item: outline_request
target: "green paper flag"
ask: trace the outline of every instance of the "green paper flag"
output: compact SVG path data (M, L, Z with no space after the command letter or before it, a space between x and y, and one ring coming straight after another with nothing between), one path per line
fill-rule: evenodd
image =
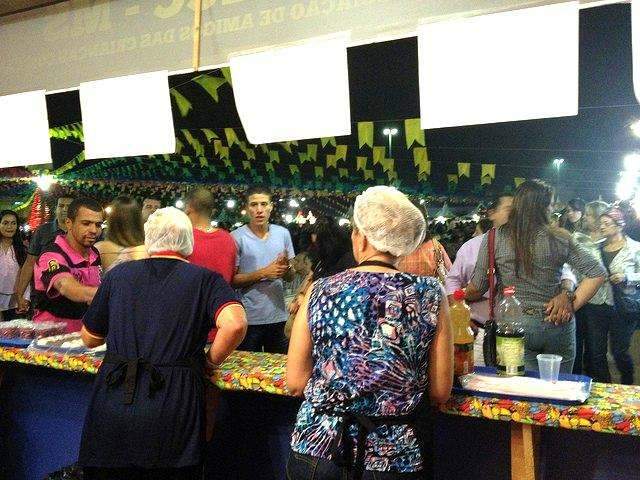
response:
M516 188L520 186L526 179L522 177L515 177L514 179L514 183Z
M290 164L289 167L290 171L292 175L298 174L300 173L298 165L292 164Z
M254 160L256 159L256 155L255 150L251 148L247 148L244 152L248 161L250 159Z
M250 170L251 168L251 164L250 162L245 160L245 161L242 162L244 170Z
M183 163L188 164L192 164L191 158L190 157L186 155L182 155L181 158ZM127 168L129 168L128 166Z
M394 159L390 158L386 158L381 161L381 163L383 167L383 171L386 172L393 171L394 169Z
M366 170L367 164L367 157L361 156L357 156L356 159L356 167L357 165L356 171L358 171L362 170L362 171Z
M329 155L329 153L326 157L326 165L328 169L330 167L337 168L337 159L336 155Z
M270 150L269 153L270 160L272 163L276 163L278 164L280 163L280 159L279 152L275 150Z
M375 165L379 163L385 158L386 152L386 147L382 146L376 146L374 147L373 148L373 165Z
M449 185L450 184L454 184L457 185L458 183L458 175L456 174L448 174L447 176Z
M323 167L319 166L316 166L314 169L316 179L317 178L324 178L324 172Z
M221 140L217 139L213 141L214 152L215 154L219 154L220 150L221 149L223 145Z
M339 174L340 178L348 177L348 169L344 168L339 168Z
M259 146L263 152L263 153L267 154L269 153L269 149L267 145L265 144L264 144L259 145Z
M227 82L226 78L214 77L210 76L204 73L203 75L196 77L193 81L202 87L212 98L217 104L218 101L218 88Z
M489 176L492 180L495 179L495 164L482 164L482 166L481 177L484 178L485 176Z
M336 148L335 156L337 161L340 160L346 160L347 153L348 147L347 145L337 145Z
M234 145L235 143L240 144L240 142L233 128L224 128L225 135L227 140L227 145L230 147Z
M317 161L317 152L318 146L317 144L313 144L309 143L311 144L307 144L307 153L308 157L314 161L314 162Z
M458 176L461 177L465 177L470 178L470 168L471 164L469 163L459 163L457 164L458 168Z
M389 181L398 179L398 175L396 171L392 170L389 170L387 173Z
M265 163L265 170L268 172L274 172L273 164L271 163Z
M413 145L414 141L415 142L424 147L426 142L425 141L425 134L421 127L419 117L414 119L408 119L404 121L406 141L407 150L409 148Z
M335 137L324 137L322 138L321 139L321 143L323 148L327 146L326 145L330 143L332 146L336 146L336 142Z
M358 134L359 148L362 148L365 144L372 148L373 144L374 123L372 122L358 122Z
M204 155L204 148L200 142L195 138L193 136L189 130L183 129L182 128L181 132L189 144L193 149L196 154L196 156L200 156Z
M306 161L310 161L308 154L303 152L298 152L299 159L299 163L303 165Z
M292 152L291 146L291 142L281 142L280 144L285 150L286 151L291 154Z
M218 138L218 136L210 129L202 129L203 134L206 136L208 142L210 143L213 138Z
M221 146L219 149L219 154L222 159L229 159L229 147L225 146Z
M230 160L227 156L226 158L223 158L223 163L225 166L229 168L233 166L232 165ZM223 147L226 148L228 151L228 147Z
M209 166L208 161L205 156L201 156L199 157L200 165L201 167L205 167Z
M417 177L419 182L423 182L428 181L429 176L430 175L424 172L422 173L418 173Z
M365 170L364 173L364 180L373 180L374 178L374 171L372 170Z
M181 117L185 117L189 112L192 108L191 102L185 97L175 88L170 88L170 92L177 104Z
M176 147L175 152L176 154L181 153L182 149L183 151L184 146L180 139L176 138Z
M230 67L223 67L222 66L221 71L226 81L231 85L232 85L232 79L231 74Z

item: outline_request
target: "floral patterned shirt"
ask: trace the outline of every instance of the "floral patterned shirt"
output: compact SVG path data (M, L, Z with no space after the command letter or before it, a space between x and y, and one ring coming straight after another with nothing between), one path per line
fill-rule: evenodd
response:
M313 371L305 390L305 399L299 411L292 439L292 449L299 453L327 459L331 459L331 445L340 428L341 416L346 412L374 417L408 415L415 409L428 389L428 364L430 345L435 333L443 292L436 279L403 273L383 273L349 270L317 281L310 296L308 320L313 342ZM409 425L381 425L366 438L365 469L379 471L413 472L422 469L422 460L416 433ZM355 450L357 427L351 426L350 432Z

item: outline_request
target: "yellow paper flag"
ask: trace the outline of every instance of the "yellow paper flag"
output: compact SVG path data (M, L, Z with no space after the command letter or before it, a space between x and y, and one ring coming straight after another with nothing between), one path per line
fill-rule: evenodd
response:
M306 161L310 161L310 159L307 153L302 152L298 152L299 159L299 163L303 165Z
M335 137L324 137L322 138L321 139L321 143L323 148L327 146L326 145L330 143L332 146L336 146L336 142Z
M328 169L330 167L337 168L337 159L336 155L330 155L329 153L326 157L326 165Z
M470 178L470 170L471 164L469 163L458 163L458 176L461 177L465 177Z
M515 177L514 179L514 183L516 188L520 186L526 179L522 177Z
M292 164L290 164L289 167L291 174L293 175L297 173L300 173L298 165Z
M393 158L386 158L382 160L383 171L386 172L391 171L389 170L394 170L394 163L395 163Z
M365 170L364 173L364 180L373 180L374 178L374 171L372 170Z
M419 164L426 161L428 161L428 155L426 147L417 147L413 149L414 163L415 166L421 165Z
M210 141L214 138L218 138L218 136L210 129L202 129L203 134L206 136L208 142L212 142Z
M387 173L389 181L398 179L398 175L396 171L392 170L389 170Z
M219 150L219 154L222 159L229 159L229 147L225 146L221 146Z
M373 142L374 126L373 122L358 122L358 132L359 148L362 148L365 144L371 147L373 146Z
M307 145L307 153L308 157L314 161L318 160L317 159L317 153L318 145L316 144L311 144L311 143Z
M335 154L336 160L346 160L347 153L348 147L347 145L337 145Z
M214 153L218 154L223 145L221 140L217 139L213 142L214 149Z
M259 146L263 153L267 154L269 153L269 149L267 145L265 144L260 144Z
M207 160L206 157L202 156L200 158L199 156L200 166L203 167L207 167L209 165Z
M343 178L348 176L348 169L344 168L339 168L339 174L340 178Z
M376 146L374 147L373 148L373 165L375 165L379 163L385 158L386 154L386 147L382 146Z
M362 171L366 170L367 164L367 157L362 156L358 156L356 157L356 161L357 171L363 170Z
M251 168L251 164L250 162L245 160L245 161L242 162L244 170L250 170Z
M448 183L450 184L453 183L457 185L458 183L458 175L454 174L449 174L447 175L448 179Z
M240 144L240 142L233 128L224 128L225 135L227 140L227 145L230 147L234 145L235 143Z
M291 142L281 142L280 144L288 153L292 153L291 144Z
M254 160L256 159L256 155L255 150L251 148L248 148L244 150L244 152L247 158L247 160L251 159Z
M492 179L495 179L495 164L482 164L481 178L482 177L488 176Z
M272 163L276 163L279 164L280 162L279 152L275 150L270 150L269 153L270 160Z
M411 147L413 144L415 142L422 146L425 146L425 134L421 127L420 122L420 118L416 118L414 119L408 119L404 121L405 130L406 142L407 149Z
M418 173L417 177L419 182L423 182L428 180L429 176L428 174L423 172L424 173Z
M268 172L272 172L274 171L273 164L271 163L265 163L265 170Z
M324 172L323 167L319 166L316 166L314 169L315 177L318 178L324 178Z

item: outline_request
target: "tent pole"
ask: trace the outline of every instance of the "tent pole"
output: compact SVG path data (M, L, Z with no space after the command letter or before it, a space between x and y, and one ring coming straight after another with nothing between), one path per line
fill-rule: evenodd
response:
M192 66L194 71L198 71L200 66L200 52L201 30L202 2L202 0L194 0L194 12L193 35L193 57Z

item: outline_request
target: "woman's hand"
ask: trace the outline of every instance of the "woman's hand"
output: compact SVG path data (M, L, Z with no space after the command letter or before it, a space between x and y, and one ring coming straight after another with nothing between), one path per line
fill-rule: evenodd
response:
M614 285L616 285L622 283L626 281L626 275L624 274L619 273L615 274L612 274L609 278L610 282Z

